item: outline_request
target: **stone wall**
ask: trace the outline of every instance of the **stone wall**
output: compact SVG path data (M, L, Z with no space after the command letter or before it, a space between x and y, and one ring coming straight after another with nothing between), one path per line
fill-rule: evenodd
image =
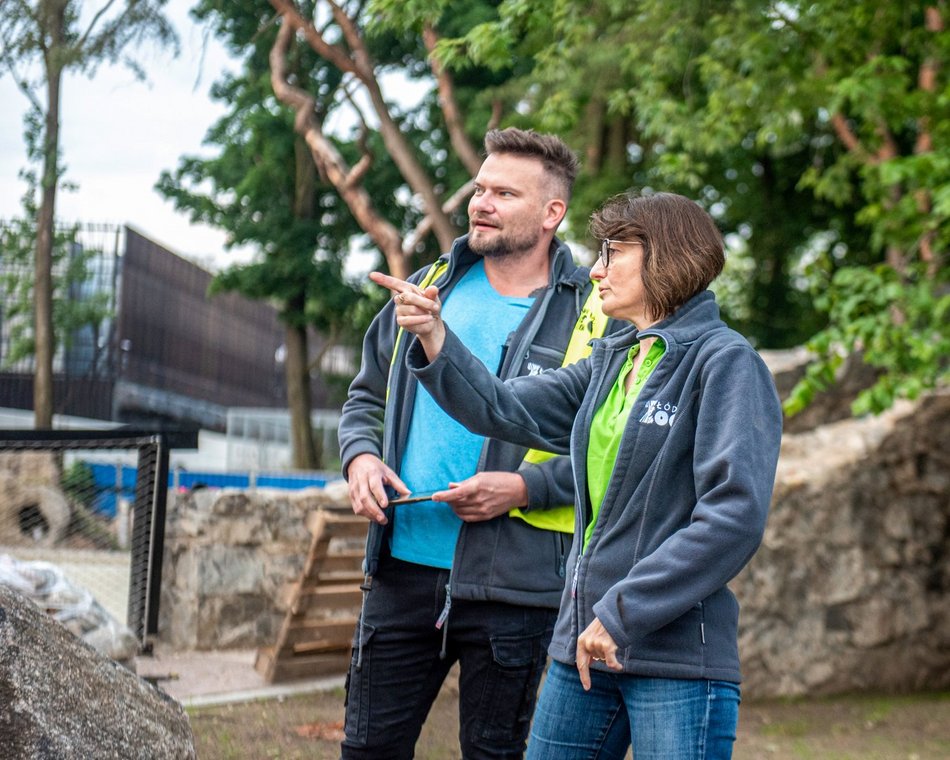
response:
M172 496L166 522L166 533L159 617L159 640L179 650L202 650L255 647L273 644L284 615L277 603L279 589L300 577L311 537L305 526L305 517L313 508L350 509L342 480L323 489L310 488L294 492L261 489L248 491L204 489Z
M950 394L943 393L914 404L903 402L878 417L843 420L784 438L773 505L762 547L733 585L742 606L740 643L746 694L761 696L837 693L868 688L903 691L950 687Z

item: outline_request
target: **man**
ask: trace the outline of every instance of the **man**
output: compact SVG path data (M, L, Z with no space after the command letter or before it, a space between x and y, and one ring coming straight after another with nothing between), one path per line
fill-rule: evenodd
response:
M365 336L361 370L351 386L339 428L341 456L354 512L371 520L365 560L364 602L348 678L343 758L410 758L429 709L453 663L459 661L460 739L464 758L521 758L565 577L573 517L543 521L572 501L573 481L568 458L527 457L525 448L475 436L447 417L405 369L405 352L412 336L399 333L391 302L378 314ZM445 316L468 347L503 379L561 366L569 345L586 344L591 332L588 270L574 265L569 249L554 236L565 214L577 168L577 158L558 137L513 129L489 131L485 139L486 154L468 209L470 228L439 261L409 278L417 287L438 286ZM389 506L395 494L429 494L425 501Z

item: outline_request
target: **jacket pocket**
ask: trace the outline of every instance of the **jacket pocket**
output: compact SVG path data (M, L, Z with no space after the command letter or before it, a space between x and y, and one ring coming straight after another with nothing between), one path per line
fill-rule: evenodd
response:
M701 667L704 661L704 611L702 603L698 603L684 614L665 626L645 636L631 647L631 654L637 659L642 659Z
M558 349L536 344L534 344L529 347L527 355L524 361L523 374L534 375L548 369L555 369L561 367L564 357L564 351Z
M566 576L566 567L567 555L571 547L571 542L572 536L559 531L551 531L555 545L555 570L559 578L564 579Z

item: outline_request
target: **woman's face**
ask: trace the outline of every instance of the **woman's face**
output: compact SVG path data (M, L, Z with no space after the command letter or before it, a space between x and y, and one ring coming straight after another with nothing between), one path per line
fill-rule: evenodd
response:
M641 274L644 250L642 242L634 241L604 240L602 244L600 254L591 271L590 276L597 284L602 301L602 310L607 316L617 319L622 319L632 323L642 330L655 322L648 314L645 303L645 290Z

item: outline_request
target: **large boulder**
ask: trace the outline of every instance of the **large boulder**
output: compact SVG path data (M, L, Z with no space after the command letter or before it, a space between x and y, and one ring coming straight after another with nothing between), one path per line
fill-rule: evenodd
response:
M839 693L870 688L898 691L950 688L950 393L942 392L913 403L901 402L880 416L841 420L806 432L784 435L773 504L762 547L744 572L732 584L742 606L740 641L747 696L778 696Z
M193 735L186 714L178 703L125 668L94 651L22 595L0 585L0 756L5 760L182 760L196 758Z

